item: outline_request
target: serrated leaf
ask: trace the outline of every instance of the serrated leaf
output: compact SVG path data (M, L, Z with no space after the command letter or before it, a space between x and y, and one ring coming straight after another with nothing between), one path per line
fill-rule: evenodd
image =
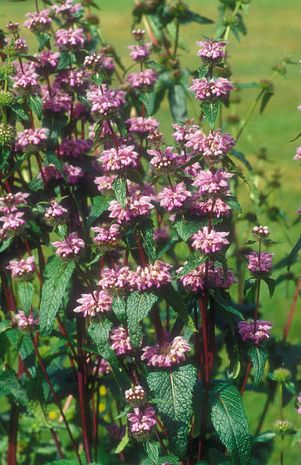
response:
M187 221L183 219L181 219L175 223L175 227L178 234L182 240L186 242L188 239L202 227L202 222L198 221Z
M169 436L171 448L180 459L185 454L186 450L192 415L193 411L192 406L194 389L197 381L197 370L191 365L186 365L176 368L171 371L160 371L148 373L147 382L150 389L155 398L160 400L156 406L166 428Z
M214 128L217 117L221 106L221 102L218 100L214 102L208 102L206 101L201 104L201 108L211 128Z
M115 454L120 454L125 448L129 442L130 440L128 433L128 428L126 428L125 434L119 443L115 450Z
M187 114L186 97L185 90L181 84L174 84L168 88L168 99L170 107L171 113L175 122L183 122L187 118Z
M29 106L38 119L41 119L42 117L42 98L37 95L30 95L29 98Z
M147 317L153 306L157 302L158 298L157 296L151 293L147 292L138 292L136 291L131 293L127 300L127 304L126 309L127 314L128 328L130 337L133 347L137 347L140 345L142 337L142 332L141 328L140 323L145 317Z
M126 180L124 177L118 176L113 183L113 189L117 200L122 207L123 208L125 208L127 199L127 192L126 194L127 186Z
M193 253L195 254L191 254L188 259L183 266L181 270L177 275L178 278L180 278L186 275L195 269L203 263L206 259L205 257L201 257L199 254Z
M113 298L112 309L116 316L119 321L123 322L126 318L126 305L125 298L121 296L117 295Z
M154 442L146 441L145 446L146 452L152 464L155 465L158 463L159 457L159 451L160 447L158 443Z
M8 171L9 165L9 160L11 152L11 150L0 145L1 150L0 155L0 171L3 173L5 173L7 169Z
M19 306L27 315L32 305L32 302L34 294L34 287L32 283L28 281L19 281L17 289L19 302Z
M11 369L7 369L0 374L0 395L6 395L10 397L19 405L26 406L28 402L26 391L22 387L19 380L18 380L15 372Z
M62 261L59 257L55 256L50 259L45 268L45 278L42 290L40 309L40 331L42 335L50 335L52 331L57 313L59 310L63 300L64 295L75 268L75 263L72 261Z
M141 103L145 106L148 116L149 116L153 115L155 107L156 96L155 92L143 92L139 95L139 99Z
M106 196L97 196L92 198L92 205L89 217L88 218L88 225L90 226L107 210L109 203L109 198Z
M21 120L21 121L25 121L28 122L29 120L29 116L20 105L16 104L12 105L10 107L15 114L17 118Z
M264 372L265 365L268 358L268 354L267 350L263 347L258 346L254 346L250 348L249 353L250 358L252 363L252 373L254 377L254 386L257 387L260 383L262 379Z
M229 298L228 294L223 294L218 288L214 290L209 293L213 296L214 301L218 304L217 308L220 307L225 311L241 319L245 319L244 318L241 312L235 308L234 308L230 299Z
M145 251L148 257L152 263L156 260L157 256L156 251L156 246L154 238L154 229L153 224L151 220L147 220L149 221L145 221L141 222L140 227L140 235L142 240L142 244Z
M222 383L214 386L210 393L210 415L214 428L223 444L227 449L232 460L235 465L246 465L250 463L251 441L248 424L240 393L234 385Z

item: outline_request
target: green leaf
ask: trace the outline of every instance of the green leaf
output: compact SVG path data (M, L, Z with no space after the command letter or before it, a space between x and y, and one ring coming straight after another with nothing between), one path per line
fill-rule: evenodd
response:
M37 95L30 95L29 98L29 106L38 119L41 119L42 117L42 98Z
M128 428L126 428L125 434L119 443L115 450L115 454L118 454L122 452L125 448L129 442L130 440L128 433Z
M76 62L76 58L74 54L69 52L61 52L60 54L60 58L57 69L60 70L62 70L68 68Z
M106 196L97 196L92 198L92 206L89 217L88 218L88 225L90 226L107 210L109 202L109 198Z
M246 168L250 171L252 171L252 166L249 162L246 157L243 153L236 150L233 150L229 153L243 163Z
M17 118L21 120L21 121L25 121L28 122L29 120L29 116L20 105L16 104L12 105L10 107L15 114Z
M146 452L152 464L157 465L159 458L159 451L160 447L158 443L154 442L147 441L145 444L145 446Z
M147 317L153 306L157 301L158 297L152 293L144 292L143 293L135 291L131 293L127 300L127 306L126 310L127 314L128 328L132 344L135 347L139 347L142 337L142 332L141 328L140 323L145 317Z
M140 235L142 240L142 244L145 251L148 257L152 263L156 260L157 256L156 251L156 246L154 238L154 228L153 223L151 220L147 220L140 223Z
M228 294L224 293L222 293L220 289L216 289L210 292L210 293L213 297L214 301L218 304L217 309L220 307L225 311L232 314L232 315L236 316L241 319L245 319L240 311L233 307L232 303Z
M268 276L262 276L263 281L267 284L269 290L269 294L271 298L272 297L274 293L276 285L276 280Z
M205 257L201 257L200 255L196 253L192 253L189 257L188 259L183 266L181 270L177 275L178 279L186 275L195 269L205 261L206 259Z
M285 383L284 381L284 386L287 391L291 394L296 395L297 392L295 383L291 381L286 381Z
M41 334L46 336L51 334L57 313L59 310L63 300L64 295L72 275L75 268L75 263L72 261L62 261L59 257L55 256L50 259L47 264L45 270L45 278L42 290L40 309L40 330Z
M222 383L213 387L210 393L210 415L214 428L223 444L227 449L232 460L235 465L249 465L251 449L251 441L248 424L240 393L234 385Z
M11 150L0 145L1 149L0 156L0 169L4 174L9 167L9 159L11 154Z
M209 18L202 16L197 13L193 12L187 8L180 11L180 13L179 20L180 24L186 24L191 22L195 22L199 24L211 24L215 22Z
M127 185L126 180L124 177L118 176L113 183L113 189L117 200L122 207L123 208L125 208L127 200Z
M181 239L186 242L188 239L202 227L202 222L198 221L188 221L184 219L183 219L176 221L175 226L177 232Z
M252 363L252 373L254 377L254 386L257 387L260 383L262 379L264 372L265 365L268 358L268 354L267 350L263 347L258 346L254 346L250 348L249 353L250 358Z
M155 92L143 92L139 95L139 99L141 103L145 106L148 116L149 116L153 115L155 107L156 96Z
M6 395L12 398L17 404L22 406L26 406L28 402L26 391L22 388L20 382L17 378L16 373L11 369L7 369L0 374L0 396Z
M185 90L181 84L175 84L169 87L168 92L168 98L171 112L174 122L183 122L187 118L187 114L186 97Z
M7 248L9 248L13 241L13 238L11 237L2 242L2 244L0 248L0 253L4 252Z
M160 371L148 373L147 382L153 395L158 401L156 407L163 421L168 433L172 449L178 457L182 457L186 451L188 438L193 410L192 407L194 390L197 380L197 370L191 365L186 365L177 368L172 371Z
M201 104L201 108L211 128L214 128L217 117L221 106L221 102L218 100L214 102L208 102L206 101Z
M266 90L263 94L260 105L260 113L264 113L263 112L271 98L273 97L274 93L273 91Z
M113 298L112 309L116 316L119 321L124 322L126 318L126 305L125 298L121 296L117 295Z
M266 431L262 433L261 433L258 435L252 437L252 442L253 444L262 443L268 442L274 439L276 435L276 433L272 431Z
M157 292L159 296L164 298L167 302L175 311L178 315L179 320L185 325L194 333L196 329L194 322L185 305L182 298L181 294L170 284L160 288Z
M17 290L18 292L19 306L27 315L32 305L32 302L34 294L34 287L32 283L28 281L21 281L18 284Z

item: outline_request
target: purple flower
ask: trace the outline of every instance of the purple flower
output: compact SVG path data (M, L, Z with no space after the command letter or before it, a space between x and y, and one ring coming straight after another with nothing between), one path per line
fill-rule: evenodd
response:
M56 86L52 86L51 95L47 86L41 88L42 94L43 110L51 112L56 113L67 111L70 111L71 107L72 97L68 94Z
M114 219L121 224L125 221L127 222L132 220L140 216L149 216L151 209L155 208L151 201L151 197L146 195L142 195L138 193L135 195L133 195L127 198L127 204L124 209L118 202L114 200L109 203L108 209L110 212L109 217Z
M197 100L204 101L213 101L219 99L223 99L227 98L230 92L234 87L230 81L224 78L220 78L209 80L205 78L199 79L194 79L191 87L190 88L195 94Z
M173 123L172 126L175 130L172 135L178 144L179 143L185 143L191 135L195 133L197 131L199 131L199 126L193 124L193 120L187 120L182 124Z
M51 201L51 206L46 209L44 217L46 222L51 225L53 225L64 224L68 215L68 210L66 209L55 201Z
M57 47L61 50L73 50L81 48L84 46L85 39L84 32L82 28L74 29L71 28L67 29L60 29L56 31L55 35L56 43Z
M84 175L82 168L76 166L69 163L64 163L63 167L64 175L65 173L67 183L73 185L77 184L79 181Z
M25 129L24 131L17 134L16 145L16 149L22 151L27 151L34 152L38 151L45 146L48 136L49 130L45 128L41 128L33 129Z
M192 292L197 292L206 288L211 288L228 289L236 281L234 274L231 270L225 270L223 267L215 265L213 261L206 264L204 263L193 270L180 278L182 285L188 290ZM179 274L183 269L182 267L177 270Z
M229 184L228 180L233 176L231 173L226 172L221 169L217 169L219 170L213 171L207 170L199 171L195 180L191 185L198 187L201 194L214 195L224 193L228 193L229 189Z
M142 353L141 360L146 361L147 365L153 367L168 368L172 366L178 365L186 361L186 353L190 351L190 347L187 340L180 336L176 336L172 342L166 342L161 345L157 344L153 346L147 346L142 349L143 355Z
M22 233L26 226L26 222L23 218L24 214L25 213L17 211L12 213L13 212L8 213L1 217L0 218L0 222L3 222L2 226L1 233L5 238L14 236L18 235Z
M154 263L144 267L138 266L135 272L129 276L129 281L131 288L139 290L147 290L153 288L158 288L171 282L171 276L170 271L172 267L171 265L157 259Z
M80 298L76 300L80 305L72 310L77 313L82 313L84 317L93 317L99 314L107 313L111 310L112 304L112 299L105 291L101 290L99 291L95 291L89 294L82 294Z
M297 412L300 416L301 414L301 395L299 392L299 395L297 397Z
M111 348L115 351L116 355L125 355L131 352L132 348L129 337L128 332L124 327L120 326L111 331L110 336L110 340L112 341Z
M104 170L108 172L116 172L124 170L126 168L133 168L137 167L138 160L139 154L133 149L135 149L134 145L122 145L117 148L113 148L103 151L102 155L98 158Z
M51 11L47 9L43 9L38 12L31 12L26 14L27 19L24 23L24 27L25 27L35 32L44 32L48 30L51 24L51 19L49 15Z
M252 233L256 236L260 238L264 238L268 236L270 232L268 226L255 226L252 231Z
M198 56L200 56L203 60L207 62L211 62L215 63L221 61L225 56L225 49L226 43L227 42L223 41L207 40L209 41L203 41L197 42L197 45L201 47L199 51L198 52Z
M12 213L17 211L19 206L26 205L27 203L27 199L30 195L27 193L18 192L14 194L10 193L6 194L4 197L0 197L0 212L4 214L7 214Z
M294 160L299 161L301 160L301 147L299 147L296 149L296 153L294 157L293 158Z
M159 126L159 122L154 118L148 117L149 118L139 117L132 117L125 122L127 123L129 132L136 133L142 136L145 136L157 130Z
M130 55L133 61L138 62L143 62L147 59L150 54L151 44L147 43L148 44L129 45L128 47L130 51Z
M143 408L135 407L132 413L128 413L127 417L130 424L129 427L131 434L138 440L147 439L149 436L152 430L157 423L154 407L148 407L144 409Z
M150 164L154 170L164 172L164 171L169 172L174 170L184 163L185 160L183 155L179 155L172 146L167 146L164 152L160 150L155 150L151 149L147 151L151 157Z
M77 232L72 232L62 241L60 241L52 242L52 244L56 249L56 255L57 255L63 259L70 259L75 257L79 255L81 251L85 246L85 244L83 240L79 237Z
M6 265L6 269L10 271L12 277L15 278L31 279L32 278L35 271L35 260L33 256L29 256L29 257L24 259L18 260L11 260L7 266Z
M231 211L231 207L220 198L209 198L205 200L200 200L198 195L193 195L189 204L189 209L195 214L201 216L205 216L210 215L217 218L226 217L230 215Z
M125 391L125 398L128 403L135 406L139 405L144 402L146 395L146 394L143 388L140 385L136 385Z
M129 289L130 285L131 277L133 273L126 265L118 269L108 269L106 268L102 270L100 279L97 285L103 289Z
M271 271L273 254L266 252L256 253L258 252L253 252L247 256L248 260L248 268L251 273L255 274L268 273Z
M56 78L54 85L66 90L67 92L82 91L86 88L88 82L89 76L86 70L82 69L71 69L69 70L64 70L59 73Z
M99 87L93 87L91 90L87 92L87 99L91 104L91 111L95 119L99 119L103 117L113 116L125 103L125 92L121 90L115 89L110 89L104 84Z
M172 188L168 187L163 188L163 189L158 195L158 199L161 207L165 209L170 212L171 211L176 210L182 207L187 199L191 197L191 193L187 189L183 181Z
M93 141L89 139L63 139L57 150L57 153L59 156L72 157L76 158L88 153L91 149L93 146Z
M98 367L98 374L101 375L107 375L111 373L112 372L112 368L110 364L105 359L101 358Z
M151 69L147 69L145 70L140 72L130 73L128 76L128 81L133 89L146 90L150 90L154 85L157 79L157 74L155 70Z
M53 180L58 180L62 178L61 173L59 172L54 164L50 164L46 166L43 166L41 172L40 174L39 172L39 178L41 178L47 183Z
M100 245L104 246L102 245L116 246L121 237L120 230L120 225L118 224L112 224L112 225L97 227L92 227L92 229L96 234L94 238L94 242L99 246Z
M28 53L28 46L25 38L21 37L19 37L19 38L15 40L14 45L14 49L17 54L24 54Z
M23 311L19 311L14 317L14 319L16 322L18 327L22 330L26 331L30 331L34 329L34 327L38 325L38 320L37 320L31 315L26 315Z
M215 253L219 251L224 247L230 243L226 238L229 234L228 232L218 232L213 229L209 230L209 227L204 227L192 236L193 241L191 246L197 250L202 250L206 254L210 254Z
M32 63L23 63L22 70L18 63L15 66L17 71L15 76L12 77L13 81L13 87L18 94L25 95L38 93L40 88L39 81L38 82L39 77L35 70L35 63L31 62Z
M53 5L53 9L56 14L60 14L65 17L66 21L72 19L74 15L78 14L82 9L82 5L79 3L74 4L73 0L66 0L65 2L60 5Z
M52 72L56 69L57 66L59 61L60 55L58 52L53 52L49 50L45 50L40 53L41 54L36 54L35 57L37 61L37 63L35 63L36 71L41 74L48 74Z
M102 193L105 192L109 191L113 189L113 184L116 178L115 174L110 176L103 176L97 177L94 179L94 183L96 184L98 191Z
M255 321L251 319L239 322L238 325L239 334L245 342L250 341L257 345L261 342L270 337L269 333L272 327L272 323L269 321L259 320Z
M207 136L200 130L193 132L187 136L187 141L185 145L188 148L192 148L193 152L197 154L200 153L202 154L208 164L212 164L217 163L231 150L235 144L235 141L230 134L224 134L219 130L215 131L211 131Z

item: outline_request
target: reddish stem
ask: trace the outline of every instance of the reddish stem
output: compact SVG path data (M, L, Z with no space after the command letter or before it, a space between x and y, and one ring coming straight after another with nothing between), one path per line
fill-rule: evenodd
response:
M246 387L247 383L250 373L252 365L251 361L249 359L246 371L241 388L240 391L242 396L244 394Z

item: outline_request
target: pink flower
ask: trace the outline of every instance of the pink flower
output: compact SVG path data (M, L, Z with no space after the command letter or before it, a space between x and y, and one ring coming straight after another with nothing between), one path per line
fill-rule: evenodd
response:
M151 157L150 164L154 170L159 171L172 171L184 163L184 156L177 153L172 146L167 146L164 152L160 150L155 150L151 149L147 151Z
M4 197L0 197L0 212L4 214L7 214L12 213L17 211L19 206L26 205L27 203L27 199L29 196L29 194L20 192L18 192L14 194L10 193L6 194Z
M220 78L209 80L205 78L199 79L194 79L191 87L190 88L195 94L197 100L204 101L211 101L219 99L223 99L227 98L230 92L234 87L230 81L224 78Z
M50 207L47 208L45 214L45 218L46 222L52 225L64 224L68 215L68 210L66 209L55 201L52 201Z
M262 238L264 238L268 236L270 232L268 226L255 226L252 231L255 236Z
M293 158L294 160L299 161L301 160L301 147L299 147L296 149L296 153L294 157Z
M71 28L67 29L60 29L56 31L55 35L56 43L57 47L61 50L73 50L81 48L84 46L85 39L84 32L82 28L74 29Z
M151 44L147 43L148 44L129 45L128 47L130 51L130 55L133 61L138 62L142 62L146 60L150 54Z
M181 208L189 197L191 197L191 193L187 189L183 181L172 188L168 187L164 188L158 195L158 199L161 207L162 207L168 211L172 211Z
M129 336L127 330L121 326L119 326L111 331L110 336L111 342L112 340L111 348L115 351L116 355L125 355L131 352L133 350L132 349Z
M136 30L132 30L132 34L136 41L138 41L138 42L143 40L145 35L145 30L141 29L134 29Z
M133 289L142 290L147 290L153 288L158 288L171 282L171 276L170 271L172 267L171 265L159 260L155 260L154 264L150 264L145 267L138 266L135 272L130 275L129 280L130 285Z
M127 198L127 204L124 209L118 202L114 200L109 203L108 209L110 213L109 217L115 219L119 223L127 222L132 220L140 216L149 216L151 209L155 208L151 201L151 197L146 195L142 195L138 193Z
M57 113L66 111L70 111L71 108L72 96L68 94L61 89L56 86L52 86L51 91L51 95L47 86L43 86L41 90L42 90L43 111L47 111Z
M136 406L144 402L146 395L146 394L143 388L139 385L136 385L125 391L125 397L126 401L132 405L136 405Z
M102 193L105 192L109 191L113 189L113 184L116 178L116 176L115 175L111 175L109 176L103 176L97 177L94 179L94 183L96 184L98 191Z
M73 0L66 0L64 4L58 5L53 5L54 12L58 15L59 14L61 15L67 20L73 19L73 16L79 13L82 9L82 5L79 3L74 4Z
M76 158L86 154L90 151L93 145L93 141L89 139L88 140L84 139L63 139L57 150L57 154L60 156L70 157L74 157Z
M26 13L26 17L28 18L24 23L24 27L25 27L35 32L44 32L48 30L51 24L51 19L49 15L50 14L50 10L46 9L44 9L37 12Z
M219 41L210 40L206 41L202 41L198 42L196 44L202 48L198 51L198 56L200 56L204 61L213 62L215 63L221 61L225 56L225 50L226 42L224 41Z
M17 134L16 146L17 150L24 151L29 151L34 152L38 151L43 148L47 140L49 131L47 128L39 128L35 129L25 129L24 131Z
M86 70L82 69L72 69L68 70L64 70L60 72L57 76L55 80L54 85L66 90L67 92L82 91L86 89L89 78L89 75Z
M271 271L273 254L266 252L261 252L260 254L256 252L253 252L247 256L249 262L248 264L248 268L251 273L255 274L268 273Z
M43 166L40 174L39 172L39 178L42 178L47 183L53 180L58 180L62 178L61 173L59 172L54 164L50 164L46 166Z
M146 90L150 90L154 85L157 79L157 74L155 70L151 69L147 69L145 70L140 72L130 73L128 76L128 81L133 89Z
M100 279L98 283L98 286L103 289L129 289L130 285L131 277L133 273L126 265L118 269L108 269L106 268L102 270Z
M16 75L12 77L13 83L13 87L18 94L22 95L35 94L39 92L40 88L39 80L39 76L35 70L35 64L32 62L28 63L24 63L22 68L17 64L15 64L16 70L17 70Z
M18 260L11 260L7 266L6 265L6 269L10 271L13 278L20 278L31 279L35 271L35 260L33 256L29 256L29 257L24 259Z
M17 38L14 43L14 48L15 52L20 54L24 54L28 53L28 46L25 38L21 37Z
M138 160L139 156L138 154L134 149L134 145L122 145L116 149L117 148L112 148L104 151L99 158L100 163L105 171L109 171L116 172L121 171L126 168L133 168L137 167Z
M130 424L129 428L131 432L136 439L146 439L149 435L154 427L157 423L154 407L148 407L144 409L143 408L135 407L132 413L128 413L127 417Z
M233 176L231 173L226 172L221 169L217 169L219 170L213 171L207 170L199 171L195 180L191 185L198 187L201 194L206 194L210 195L215 194L213 195L224 193L228 193L229 189L229 184L228 180Z
M32 315L28 315L28 317L23 311L19 311L14 317L15 320L17 324L20 329L25 331L29 330L28 331L35 329L33 328L38 325L38 320L35 319Z
M92 227L92 229L96 234L94 238L94 242L99 246L100 245L105 245L116 246L121 237L120 230L120 225L118 224L112 224L112 225L97 227Z
M159 123L155 118L147 117L149 118L141 117L133 117L129 119L126 122L128 126L128 130L131 132L136 133L142 136L144 136L155 131L159 127Z
M72 310L76 313L82 313L84 317L93 317L99 314L107 313L111 310L112 304L112 299L105 291L101 290L102 291L95 291L89 294L82 294L80 298L77 301L80 305Z
M81 251L85 246L85 244L83 240L79 237L77 232L72 232L62 241L60 241L52 242L52 245L57 249L56 251L56 255L57 255L64 259L74 258L74 257L78 256Z
M63 166L63 170L66 177L66 180L68 184L74 185L78 183L79 181L84 175L83 169L77 166L76 166L69 163L64 163Z
M5 216L0 217L0 222L3 222L2 226L1 233L4 237L10 237L18 235L22 233L26 226L26 222L23 218L24 214L23 212L16 211L18 212L9 213L4 215Z
M91 111L95 119L99 119L103 117L112 116L125 104L125 92L121 90L115 89L110 89L104 84L99 87L92 88L91 90L87 92L87 99L91 105Z
M42 50L40 54L36 54L35 57L37 59L37 63L35 63L35 65L37 72L41 73L45 73L47 74L55 70L57 66L59 61L60 55L58 52L53 52L49 50Z
M186 361L186 353L190 351L190 347L187 340L180 336L176 336L172 342L166 342L161 345L157 344L153 346L147 346L142 349L142 353L141 360L146 362L148 366L166 368L177 365Z
M201 216L205 216L210 215L216 218L220 218L229 216L231 212L231 207L220 198L209 198L203 201L199 199L199 195L194 195L189 203L189 209L195 214Z
M272 323L269 321L259 320L255 321L251 319L244 321L239 321L238 326L239 333L243 340L244 341L252 341L256 346L261 342L270 337L269 333L272 327Z
M199 131L199 127L197 125L193 124L193 120L188 120L182 124L178 124L176 123L172 124L172 126L175 130L172 135L176 141L176 142L181 143L185 143L191 135L195 133L197 131Z
M180 280L184 287L192 292L197 292L206 288L213 288L228 289L236 281L234 274L231 270L225 270L223 267L215 265L213 261L206 264L204 263L200 265L192 271L181 277ZM182 267L177 270L179 274L183 269Z
M105 359L101 358L98 367L98 374L101 375L107 375L111 373L112 372L112 368L110 364Z
M193 152L197 154L199 153L203 155L207 163L211 164L218 163L231 150L235 144L235 141L230 134L223 134L220 130L212 131L206 136L201 130L199 130L192 133L187 136L187 141L185 145L188 148L192 148Z
M202 250L205 254L209 254L218 252L225 246L229 244L229 241L225 238L230 234L227 232L218 232L213 229L209 231L209 227L204 227L192 236L193 241L191 246L197 250Z

